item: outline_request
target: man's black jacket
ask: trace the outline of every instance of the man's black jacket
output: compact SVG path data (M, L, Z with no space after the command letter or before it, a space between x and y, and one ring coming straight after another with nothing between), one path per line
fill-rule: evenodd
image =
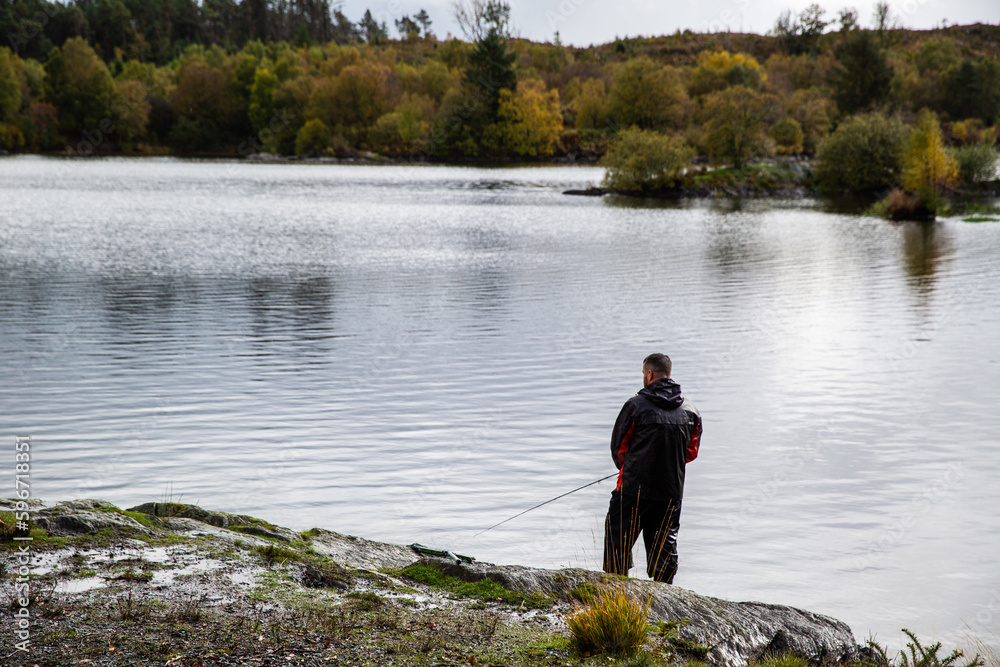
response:
M660 501L672 500L678 502L682 499L686 464L697 457L703 423L697 409L683 398L680 386L669 378L653 381L625 403L615 423L611 441L611 452L616 465L620 469L617 488L622 494Z

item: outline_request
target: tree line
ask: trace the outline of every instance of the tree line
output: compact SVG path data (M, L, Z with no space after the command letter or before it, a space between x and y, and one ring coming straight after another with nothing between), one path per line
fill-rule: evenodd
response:
M910 32L895 25L886 5L881 5L867 28L852 9L830 19L818 5L780 16L769 35L677 33L653 38L620 39L586 49L519 39L510 33L510 5L499 0L465 0L456 16L466 38L438 39L428 13L381 18L369 12L353 23L327 0L149 0L78 0L65 5L38 0L0 1L0 103L0 148L10 151L119 151L143 153L216 154L352 155L363 150L394 157L502 159L601 154L629 128L671 139L675 155L697 154L738 165L759 156L815 154L831 134L854 117L873 113L916 127L925 108L941 122L942 142L958 145L995 142L1000 101L1000 27L979 24Z

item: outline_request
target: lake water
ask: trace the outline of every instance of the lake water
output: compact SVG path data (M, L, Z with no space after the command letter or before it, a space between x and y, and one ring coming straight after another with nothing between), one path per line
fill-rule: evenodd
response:
M1000 645L1000 225L945 219L933 224L899 224L826 210L820 201L647 203L563 196L562 190L599 182L601 170L585 167L475 168L429 166L278 165L148 159L67 160L21 157L0 159L0 430L12 455L14 434L33 437L33 496L50 501L96 496L124 506L168 498L258 516L299 530L316 526L375 539L438 546L493 562L599 568L602 526L612 482L595 485L476 537L476 532L539 502L613 472L608 437L621 404L641 386L640 359L654 350L672 355L675 377L705 418L702 454L688 469L677 584L712 596L790 604L842 618L862 641L870 634L893 645L905 627L953 645L967 635Z

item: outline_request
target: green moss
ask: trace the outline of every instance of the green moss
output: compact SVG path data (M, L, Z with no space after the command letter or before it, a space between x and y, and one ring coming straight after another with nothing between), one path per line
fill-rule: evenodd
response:
M690 620L685 618L678 621L660 621L654 626L657 634L661 640L661 645L664 650L688 659L701 661L708 657L711 649L692 640L680 637L678 630ZM775 665L769 667L797 667L792 665Z
M594 597L598 591L597 586L590 582L584 582L575 588L569 591L569 596L574 599L584 603L590 602Z
M803 658L793 655L789 655L774 656L766 658L759 662L751 663L753 667L808 667L809 663Z
M272 544L265 546L258 546L253 548L253 551L260 555L267 565L271 565L288 561L303 562L304 555L295 550L282 547Z
M571 646L571 640L566 636L554 634L550 636L539 640L530 645L530 648L541 650L568 650Z
M384 607L386 603L385 599L370 591L364 592L350 592L345 595L352 601L352 605L356 608L369 611Z
M460 596L489 601L501 601L509 604L534 608L549 608L554 601L548 596L536 592L526 595L506 588L496 581L487 578L474 582L464 581L456 577L445 574L434 565L415 563L403 569L400 574L416 581L449 591Z

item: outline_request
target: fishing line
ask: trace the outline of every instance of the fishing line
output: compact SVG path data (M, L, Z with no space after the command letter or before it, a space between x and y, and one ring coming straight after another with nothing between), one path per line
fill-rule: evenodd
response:
M615 473L591 482L538 504L506 519L475 534L473 537L476 537L486 532L533 510L543 506L568 495L616 476L620 473L616 472Z

